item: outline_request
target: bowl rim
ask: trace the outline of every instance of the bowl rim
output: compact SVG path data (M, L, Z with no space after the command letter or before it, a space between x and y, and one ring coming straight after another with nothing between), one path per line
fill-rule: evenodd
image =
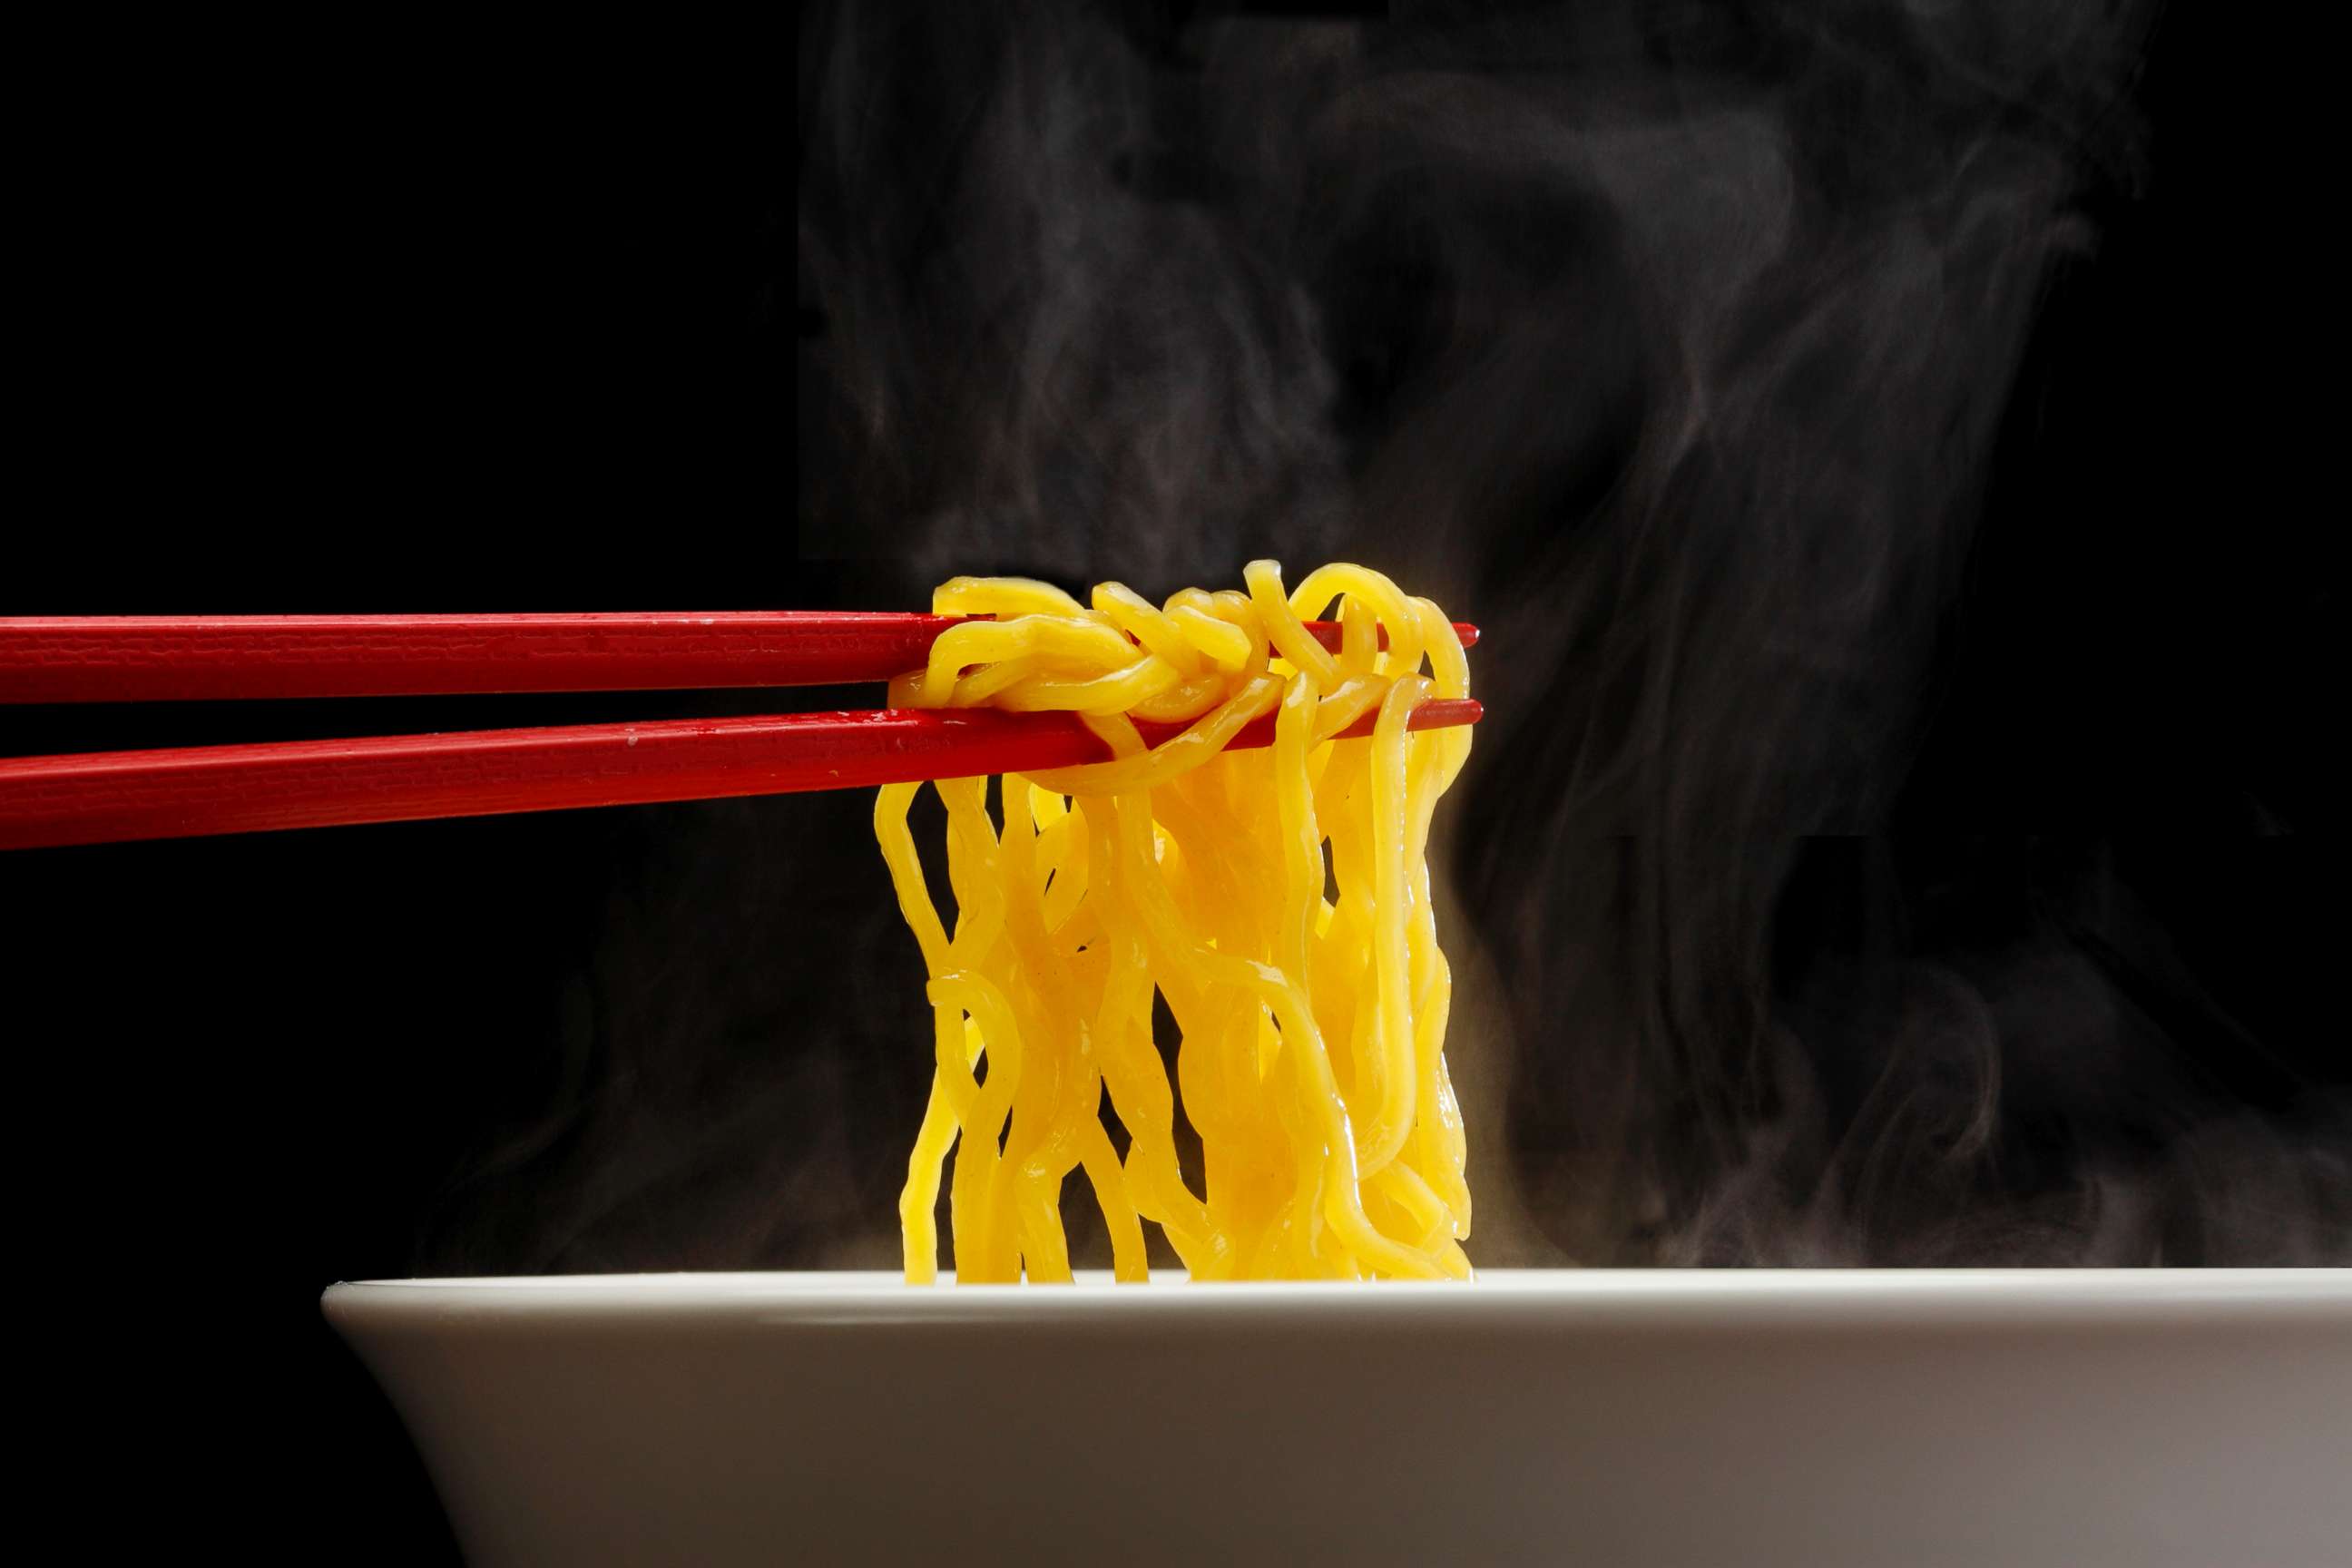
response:
M329 1319L355 1325L481 1320L748 1320L771 1324L1144 1324L1292 1321L1480 1326L1739 1323L1864 1324L2174 1321L2314 1319L2352 1327L2352 1268L1949 1269L1488 1269L1471 1282L1237 1282L1194 1285L1171 1270L1155 1274L1151 1286L1119 1285L1084 1270L1074 1285L1031 1285L908 1286L896 1271L713 1272L431 1278L336 1282L320 1298Z

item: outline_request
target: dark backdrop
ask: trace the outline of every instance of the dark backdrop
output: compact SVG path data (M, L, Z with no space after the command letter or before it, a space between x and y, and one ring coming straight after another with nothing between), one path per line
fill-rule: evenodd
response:
M65 61L56 154L37 159L38 289L19 300L43 341L0 613L914 605L945 570L1012 568L1163 592L1266 552L1384 564L1496 632L1475 656L1495 711L1457 805L1449 919L1496 999L1460 1025L1497 1217L1480 1262L2344 1262L2352 1212L2338 985L2341 585L2296 384L2320 301L2291 90L2254 104L2242 40L2211 15L2129 13L2095 41L1940 26L1936 11L1638 13L1621 32L1447 16L1358 33L1285 21L1243 37L1146 7L1097 27L1050 8L924 20L866 5L803 25L793 161L786 160L781 46L686 62L642 39L413 34L120 38ZM405 1438L315 1308L329 1281L411 1273L892 1265L894 1180L924 1091L912 947L894 927L859 798L803 797L18 854L3 867L22 1170L21 1300L58 1324L59 1450L162 1487L107 1530L229 1542L249 1560L372 1547L427 1562L451 1551ZM761 698L665 696L8 711L7 752L740 710ZM1714 174L1780 193L1779 247L1698 204L1653 249L1643 216ZM1658 258L1755 244L1770 262L1729 282L1676 282ZM787 186L798 227L794 308L783 300Z

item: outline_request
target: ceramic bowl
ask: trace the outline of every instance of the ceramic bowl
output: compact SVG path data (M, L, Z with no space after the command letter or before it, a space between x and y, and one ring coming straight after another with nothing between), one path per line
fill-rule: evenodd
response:
M323 1306L403 1414L474 1564L869 1563L1753 1564L2314 1564L2352 1560L2352 1270L2117 1272L1488 1271L1474 1284L907 1288L895 1276L842 1273L410 1280L335 1285Z

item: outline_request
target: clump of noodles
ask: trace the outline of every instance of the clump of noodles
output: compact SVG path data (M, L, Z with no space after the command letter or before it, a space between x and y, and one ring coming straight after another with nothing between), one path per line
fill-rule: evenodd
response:
M1115 761L1003 779L994 818L986 779L940 780L956 921L950 934L927 888L907 819L918 785L882 788L874 823L899 900L929 969L938 1068L899 1205L908 1281L937 1277L936 1198L950 1150L954 1268L967 1283L1071 1279L1059 1205L1064 1178L1083 1168L1107 1223L1118 1279L1146 1278L1143 1220L1157 1224L1194 1279L1469 1277L1464 1131L1443 1053L1452 981L1432 911L1426 846L1433 806L1467 759L1468 729L1409 732L1408 715L1423 700L1467 696L1467 660L1444 614L1360 565L1326 565L1286 595L1278 565L1264 560L1246 568L1247 593L1183 590L1157 606L1117 583L1097 586L1088 605L1032 580L955 578L937 590L935 613L998 617L953 626L936 641L928 668L893 683L892 704L1073 710L1108 743ZM1180 1172L1171 1126L1179 1105L1151 1035L1155 989L1177 1024L1181 1107L1201 1136L1204 1181L1196 1194ZM1271 748L1226 752L1237 731L1270 711L1277 715ZM1337 601L1341 647L1328 651L1301 625ZM1182 733L1147 750L1134 719L1190 723ZM1129 1142L1122 1160L1100 1116L1105 1089ZM1377 710L1370 737L1331 738Z

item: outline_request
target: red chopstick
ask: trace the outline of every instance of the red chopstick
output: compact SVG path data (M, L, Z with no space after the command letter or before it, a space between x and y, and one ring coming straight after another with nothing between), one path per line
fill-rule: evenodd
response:
M42 617L0 618L0 704L669 689L824 685L880 681L923 665L933 639L958 619L918 614L755 611L748 612L484 615ZM1339 646L1337 623L1307 623L1327 647ZM1476 627L1456 624L1465 646L1476 642Z
M1108 759L1104 745L1071 714L962 710L822 713L207 747L0 760L0 849L786 793L1054 768ZM1433 700L1413 710L1409 726L1422 731L1476 721L1483 709L1473 700ZM1274 739L1271 714L1243 729L1232 748L1264 747ZM1184 726L1138 724L1155 746ZM1375 715L1370 714L1342 735L1370 734Z

